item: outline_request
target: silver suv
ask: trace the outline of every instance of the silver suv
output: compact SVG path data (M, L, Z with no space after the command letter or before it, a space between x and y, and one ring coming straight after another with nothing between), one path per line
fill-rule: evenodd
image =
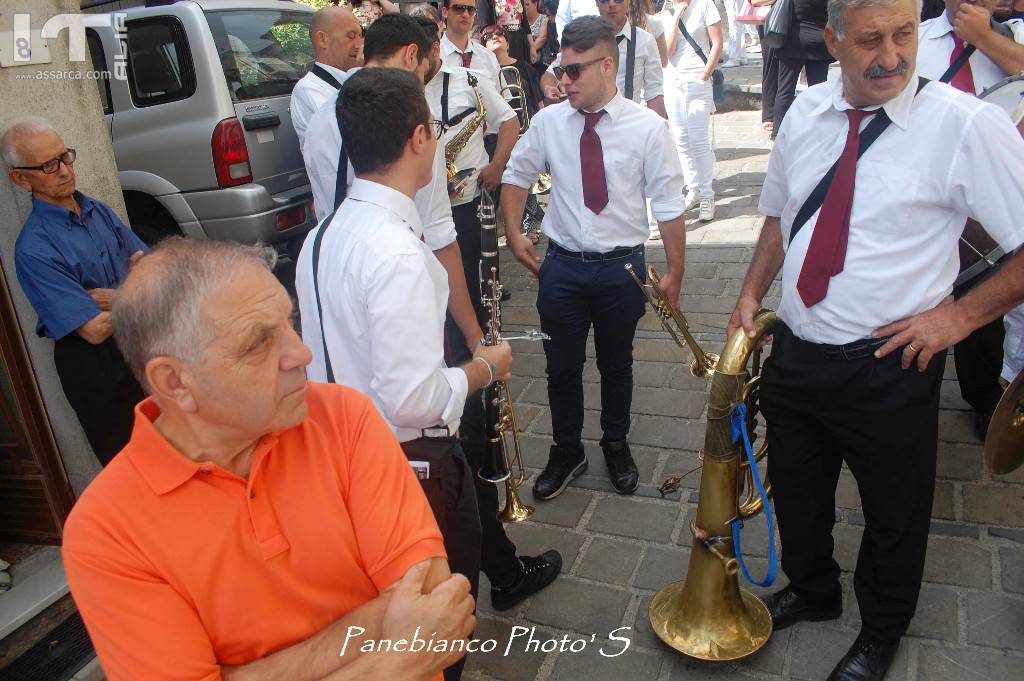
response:
M111 12L111 26L88 30L87 38L95 70L116 74L119 60L126 62L127 79L111 77L98 81L131 226L149 243L171 234L252 243L258 241L293 250L315 223L310 186L290 117L290 92L314 61L307 28L314 10L287 0L166 0L123 11L123 22Z

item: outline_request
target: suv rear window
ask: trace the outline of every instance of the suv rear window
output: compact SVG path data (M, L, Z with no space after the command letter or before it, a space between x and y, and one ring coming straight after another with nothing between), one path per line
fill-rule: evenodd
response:
M228 85L235 102L290 94L295 84L311 68L314 57L308 30L312 12L289 11L232 10L211 12L207 15Z

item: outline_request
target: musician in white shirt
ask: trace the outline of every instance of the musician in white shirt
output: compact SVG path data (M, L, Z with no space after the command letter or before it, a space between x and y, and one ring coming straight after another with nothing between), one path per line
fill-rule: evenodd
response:
M597 0L598 14L613 26L619 51L619 65L617 75L617 86L626 98L638 103L644 103L663 118L667 118L664 100L664 76L657 42L649 32L640 27L631 25L628 19L627 0ZM562 64L559 55L541 77L541 86L549 103L560 101L565 95L555 75L555 69ZM633 52L632 71L630 75L630 46Z
M699 204L699 220L706 222L713 219L715 210L713 183L715 156L710 139L710 117L715 110L712 78L722 51L723 41L720 14L713 0L690 0L676 3L672 8L670 25L667 32L671 79L674 84L669 97L670 118L676 135L676 143L682 157L687 193L686 202L687 210ZM680 30L681 21L702 52L697 52Z
M317 110L326 103L333 100L346 77L346 71L362 64L363 32L352 10L346 7L325 7L315 13L310 24L309 31L315 59L313 68L298 81L292 91L290 102L290 114L292 123L302 148L307 122Z
M476 22L477 8L472 0L443 0L442 15L446 24L446 29L441 39L440 49L442 65L452 67L462 67L476 71L483 81L490 84L496 91L500 91L504 85L500 75L500 67L495 56L480 43L471 38L471 32Z
M383 414L411 460L429 443L440 441L450 447L454 465L445 466L448 503L440 520L452 569L466 574L474 586L481 558L480 521L472 474L455 434L459 429L466 398L496 380L509 380L512 357L508 343L477 347L469 360L458 366L445 366L443 333L448 292L447 275L422 239L422 225L413 200L415 193L431 180L436 140L431 114L422 94L421 80L406 70L377 68L361 70L350 77L340 95L340 122L348 154L357 176L344 202L329 222L322 223L308 235L298 261L296 285L306 345L314 352L308 371L311 380L324 381L333 372L335 381L363 391ZM506 600L508 608L553 581L562 566L557 554L515 559L515 546L500 532L512 551L507 561L508 585L504 592L492 581L492 601Z
M760 201L765 223L728 329L754 332L752 319L780 268L783 294L771 354L760 381L760 406L773 435L769 468L789 587L766 598L777 630L801 620L821 621L841 616L840 570L832 555L835 487L844 460L857 480L866 523L853 584L861 613L861 633L828 680L879 681L886 674L915 610L923 571L935 482L939 391L948 347L1024 299L1024 255L1016 255L1001 271L956 302L948 300L958 267L955 245L967 216L977 218L1008 252L1024 242L1024 228L1019 219L1019 197L1024 195L1024 143L1003 112L940 83L930 82L921 90L913 71L917 47L917 3L913 0L852 6L852 0L831 0L825 38L829 50L842 64L842 79L813 86L795 100L778 131ZM796 217L818 183L840 157L848 171L836 171L822 205L801 224ZM864 130L884 115L892 122L866 151Z
M415 204L422 223L424 241L447 272L450 292L448 306L453 321L474 347L483 335L475 309L469 297L464 268L455 230L446 184L446 173L442 145L436 145L433 179L416 193ZM436 57L437 31L432 22L398 14L387 14L376 21L367 29L365 43L366 67L393 67L413 71L422 80L429 79L439 66ZM338 168L342 139L338 123L335 97L309 120L303 158L312 189L318 223L332 212L342 197L338 197ZM345 187L351 187L356 175L349 162L345 178Z
M643 295L623 267L629 263L640 277L645 275L644 244L648 235L646 198L650 200L664 240L668 267L660 286L668 300L678 304L685 247L681 169L666 121L648 109L625 99L616 87L619 51L614 42L615 31L605 19L585 16L570 23L563 32L561 78L568 100L541 110L516 147L503 179L501 208L506 224L518 224L530 187L549 164L554 184L542 228L550 242L542 266L529 239L516 231L505 234L515 257L539 277L538 309L543 330L552 338L544 342L554 443L546 467L534 486L534 498L549 499L561 493L572 479L585 471L588 462L582 445L583 413L582 373L587 338L592 324L602 388L601 442L613 486L621 494L632 494L639 478L627 442L632 392L632 346L636 325L646 309Z

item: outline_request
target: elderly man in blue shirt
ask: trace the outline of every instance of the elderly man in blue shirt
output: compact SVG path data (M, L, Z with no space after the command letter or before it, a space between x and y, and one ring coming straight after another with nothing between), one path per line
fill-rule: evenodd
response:
M134 404L144 397L142 389L132 375L113 340L110 313L113 292L123 281L133 264L149 249L106 205L77 191L74 166L76 151L67 147L60 134L44 119L31 117L16 120L0 138L0 154L9 167L9 176L14 183L32 194L32 210L15 245L15 264L19 282L38 315L36 334L54 339L54 360L66 397L76 413L97 458L105 465L128 440L132 429Z

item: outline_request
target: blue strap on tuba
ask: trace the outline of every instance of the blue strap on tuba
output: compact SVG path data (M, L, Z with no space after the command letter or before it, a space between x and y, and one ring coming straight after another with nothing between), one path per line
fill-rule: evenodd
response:
M770 500L762 482L752 448L747 427L747 405L741 401L733 411L731 416L732 434L734 444L742 436L745 454L752 473L752 479L759 496L762 501L768 529L768 564L765 578L760 581L754 579L747 568L741 548L740 539L743 522L739 517L730 523L735 554L740 569L745 578L754 585L765 587L770 586L774 583L777 573L777 561L774 526L774 516Z

